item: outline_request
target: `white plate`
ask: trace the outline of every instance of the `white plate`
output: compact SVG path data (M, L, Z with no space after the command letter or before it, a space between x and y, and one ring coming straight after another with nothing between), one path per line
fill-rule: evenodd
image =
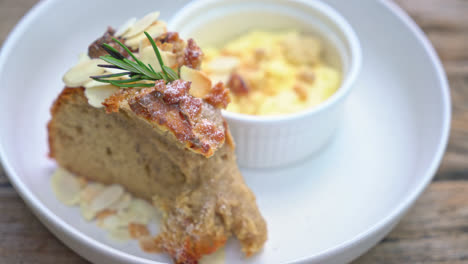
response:
M327 2L341 12L354 27L361 40L364 62L357 86L347 103L345 117L335 139L322 153L292 167L280 170L244 170L245 179L257 195L259 205L268 223L269 237L263 252L245 261L238 252L236 243L229 243L226 263L341 263L351 261L381 239L393 227L430 181L444 152L448 137L450 118L450 102L447 81L439 61L430 44L413 22L394 4L383 1L368 0L358 1L331 0ZM74 1L49 0L41 2L19 23L6 42L0 54L0 79L2 95L0 99L0 150L4 165L13 184L26 202L47 227L79 254L95 263L155 263L150 260L167 261L165 256L142 253L136 244L117 244L107 239L105 234L79 216L78 210L61 205L52 194L48 178L55 164L47 158L47 138L45 126L49 116L49 106L62 88L61 76L76 61L78 53L84 51L89 43L102 33L108 25L120 25L130 16L140 16L152 10L160 10L166 20L186 1L134 1L130 4L126 0Z

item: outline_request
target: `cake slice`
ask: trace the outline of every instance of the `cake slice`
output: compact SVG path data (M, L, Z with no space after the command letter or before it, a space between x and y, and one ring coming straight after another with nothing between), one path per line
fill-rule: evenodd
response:
M229 101L227 91L220 82L204 92L196 77L191 80L155 81L153 87L146 88L108 89L106 98L99 107L93 106L87 92L96 91L96 84L90 85L94 81L77 82L63 89L51 108L52 117L48 125L50 155L62 167L82 177L107 184L119 183L135 195L151 201L163 212L163 222L160 233L153 240L152 251L169 253L176 263L196 263L203 255L212 253L224 244L232 234L240 241L244 253L248 256L259 251L267 238L266 224L257 207L254 195L245 183L237 166L234 150L235 146L227 124L220 111ZM192 72L199 68L201 51L192 39L186 43L175 33L163 32L151 33L159 48L166 54L164 58L172 62L171 67L185 72L189 80ZM99 44L112 42L115 32L110 28L104 36L90 46L88 54L93 60L102 55ZM130 48L142 56L146 41L142 37L140 43ZM139 35L126 38L124 34L118 37L123 41L134 40ZM151 27L160 23L154 20Z

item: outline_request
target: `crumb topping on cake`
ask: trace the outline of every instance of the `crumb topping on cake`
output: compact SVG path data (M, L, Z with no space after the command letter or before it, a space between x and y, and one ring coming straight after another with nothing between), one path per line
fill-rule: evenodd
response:
M191 83L183 80L177 80L167 84L162 80L156 82L155 87L151 88L122 90L106 99L103 104L104 104L108 113L117 112L127 102L129 107L133 112L167 131L172 132L177 139L187 148L208 157L212 156L216 150L224 144L226 136L226 127L224 121L219 114L219 109L189 94L190 87Z
M178 32L167 32L164 22L158 20L159 12L149 14L140 20L130 20L121 28L117 31L109 26L106 32L89 46L87 55L81 56L80 62L66 73L63 79L67 87L84 87L88 102L94 107L105 107L107 113L118 112L123 105L127 105L135 113L163 129L172 133L186 148L208 157L212 156L216 150L224 144L226 136L226 128L223 124L223 120L210 121L212 117L216 117L220 109L225 109L230 101L229 92L222 83L214 84L203 72L199 71L203 57L203 52L193 39L186 41L180 38ZM97 65L107 64L100 57L109 53L101 46L105 43L114 48L125 57L131 59L131 54L117 43L114 38L128 46L130 51L142 62L151 65L157 72L162 70L159 64L149 38L144 38L144 31L148 31L160 51L161 57L165 65L180 73L180 79L174 81L160 80L154 81L154 87L147 88L137 87L122 89L114 85L90 79L89 76L115 74L121 73L122 70L110 67L102 68ZM130 76L120 76L115 80L126 80Z
M91 58L96 58L96 59L107 54L107 52L102 48L102 44L106 43L110 45L117 50L126 57L130 56L127 52L114 41L113 42L112 38L115 37L121 41L123 40L122 38L118 37L115 36L115 31L112 27L108 27L107 31L105 32L103 36L92 43L88 48L88 56Z

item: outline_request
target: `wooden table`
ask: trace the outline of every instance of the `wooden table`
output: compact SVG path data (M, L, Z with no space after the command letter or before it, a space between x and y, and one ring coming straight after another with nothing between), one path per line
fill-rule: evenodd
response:
M379 263L449 263L453 264L468 263L468 0L396 0L423 29L432 41L442 60L450 81L453 104L453 116L451 136L446 155L434 180L418 201L393 232L372 250L354 262L356 264ZM50 233L31 213L9 183L0 165L0 263L88 263L65 246ZM20 18L37 0L0 0L0 44L4 41L7 34Z

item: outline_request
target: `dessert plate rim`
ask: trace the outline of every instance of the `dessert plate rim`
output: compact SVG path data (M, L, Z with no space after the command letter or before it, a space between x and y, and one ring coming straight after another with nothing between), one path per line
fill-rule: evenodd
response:
M326 261L329 257L343 253L353 247L375 236L394 223L402 216L421 194L433 177L440 163L446 148L449 136L451 115L451 107L449 87L447 79L441 63L432 45L422 31L410 17L399 7L394 3L388 0L381 0L378 2L395 15L400 21L404 23L422 45L430 58L437 75L443 96L442 100L444 109L441 137L437 145L437 150L432 156L430 164L427 168L422 179L398 205L383 218L365 231L351 239L319 253L295 260L299 263L306 263L312 261ZM138 263L159 263L154 261L129 254L113 248L94 239L79 231L74 227L62 219L38 199L17 174L10 162L3 146L0 142L0 158L11 183L26 203L49 229L63 241L76 250L79 245L84 245L89 248L93 248L101 254L108 255L115 260L123 263L127 262ZM41 1L32 8L20 21L10 33L0 51L0 73L2 72L9 54L13 49L15 45L21 38L24 32L38 16L42 15L54 3L59 0ZM83 247L78 253L90 259L96 259L96 253L93 257L84 255ZM75 247L71 242L67 243L67 237L73 238Z

